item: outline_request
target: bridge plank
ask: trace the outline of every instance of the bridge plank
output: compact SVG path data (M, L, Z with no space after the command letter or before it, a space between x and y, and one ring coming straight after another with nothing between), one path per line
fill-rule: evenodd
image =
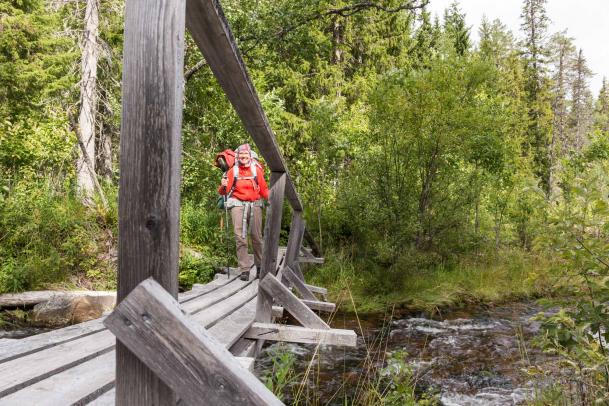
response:
M332 345L336 345L356 347L357 336L353 330L331 329L315 329L303 327L268 323L254 323L244 335L245 338L256 339L264 338L266 340L302 343Z
M0 405L27 405L48 406L65 404L70 405L75 403L83 404L110 389L114 385L115 373L115 352L111 351L74 367L53 375L30 386L25 390L18 391L0 399Z
M0 364L20 357L74 340L87 335L96 333L106 329L103 324L103 318L101 318L51 331L33 336L10 342L0 343Z
M255 280L245 288L223 301L218 303L205 311L197 313L191 316L192 320L206 328L210 328L217 322L233 312L245 304L257 295L258 291L258 280Z
M267 274L260 284L261 287L269 296L274 298L279 303L293 316L306 327L324 329L328 329L330 328L325 322L303 303L284 285L280 282L271 274Z
M207 404L232 404L283 405L257 378L242 367L235 357L231 354L206 330L199 327L188 317L183 314L177 302L157 283L151 278L138 285L116 308L106 319L105 324L127 348L188 404L193 405L201 404L203 398Z
M182 309L187 313L196 313L208 308L232 295L248 286L251 282L242 281L238 279L236 279L230 283L225 285L214 291L196 299L183 304Z
M100 332L93 334L37 352L0 364L0 397L7 395L27 386L40 381L50 376L61 372L111 350L115 343L114 335L105 330Z
M252 299L237 311L224 318L209 329L210 334L217 338L219 342L227 348L230 348L244 333L251 325L254 320L256 308L256 300Z

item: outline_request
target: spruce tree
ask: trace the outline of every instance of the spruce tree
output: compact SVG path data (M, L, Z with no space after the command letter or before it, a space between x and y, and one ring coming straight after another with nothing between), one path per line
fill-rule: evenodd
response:
M574 62L573 69L573 79L571 87L572 98L568 126L569 124L569 142L571 149L575 152L580 152L588 140L587 136L592 124L592 98L587 81L592 77L592 72L588 66L582 50L580 49Z
M444 29L451 41L457 54L462 56L471 48L470 33L470 28L467 27L465 21L465 14L461 12L457 1L454 1L449 8L445 10L444 17Z
M603 133L609 137L609 85L606 78L604 76L602 84L596 104L595 128Z
M523 51L525 71L525 91L527 95L529 123L528 130L528 136L524 146L525 151L529 150L533 157L536 175L547 194L550 190L550 166L549 147L550 119L551 115L547 82L545 78L547 54L546 42L547 30L549 22L545 8L546 0L524 0L521 16L523 20L521 27L525 35L523 46Z

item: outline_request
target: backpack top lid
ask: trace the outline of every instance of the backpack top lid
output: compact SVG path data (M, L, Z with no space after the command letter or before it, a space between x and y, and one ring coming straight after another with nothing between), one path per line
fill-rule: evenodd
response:
M219 168L224 172L228 171L229 169L233 167L235 163L235 159L236 155L234 150L227 149L217 154L214 162L215 166Z

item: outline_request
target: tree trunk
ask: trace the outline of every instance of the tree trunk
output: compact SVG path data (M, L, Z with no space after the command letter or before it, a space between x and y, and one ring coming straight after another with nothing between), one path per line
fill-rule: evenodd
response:
M77 183L79 192L86 201L92 196L94 190L95 162L95 123L97 99L96 95L98 52L99 5L97 0L87 0L85 15L85 26L83 38L81 68L80 101L80 110L78 124L84 149L79 149L79 154L77 162ZM87 158L93 167L87 168Z

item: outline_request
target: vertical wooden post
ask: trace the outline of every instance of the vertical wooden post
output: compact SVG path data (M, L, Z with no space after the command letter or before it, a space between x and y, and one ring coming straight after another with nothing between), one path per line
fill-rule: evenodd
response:
M291 225L285 257L284 266L289 266L287 267L293 268L294 263L299 253L302 240L304 232L305 224L301 211L294 211L292 217Z
M127 0L125 12L124 56L122 95L122 112L119 205L119 256L118 299L119 303L140 282L151 276L173 296L177 297L177 280L179 249L179 226L182 102L183 98L183 77L185 0ZM117 341L116 405L175 405L176 397L166 385L121 343Z
M276 275L276 262L279 245L279 237L281 226L286 177L285 173L276 172L272 172L270 180L271 188L269 198L270 206L267 210L267 214L264 232L264 243L261 269L259 273L259 277L261 281L269 272ZM272 302L272 298L264 290L259 289L256 314L256 321L263 322L270 322L271 318Z

